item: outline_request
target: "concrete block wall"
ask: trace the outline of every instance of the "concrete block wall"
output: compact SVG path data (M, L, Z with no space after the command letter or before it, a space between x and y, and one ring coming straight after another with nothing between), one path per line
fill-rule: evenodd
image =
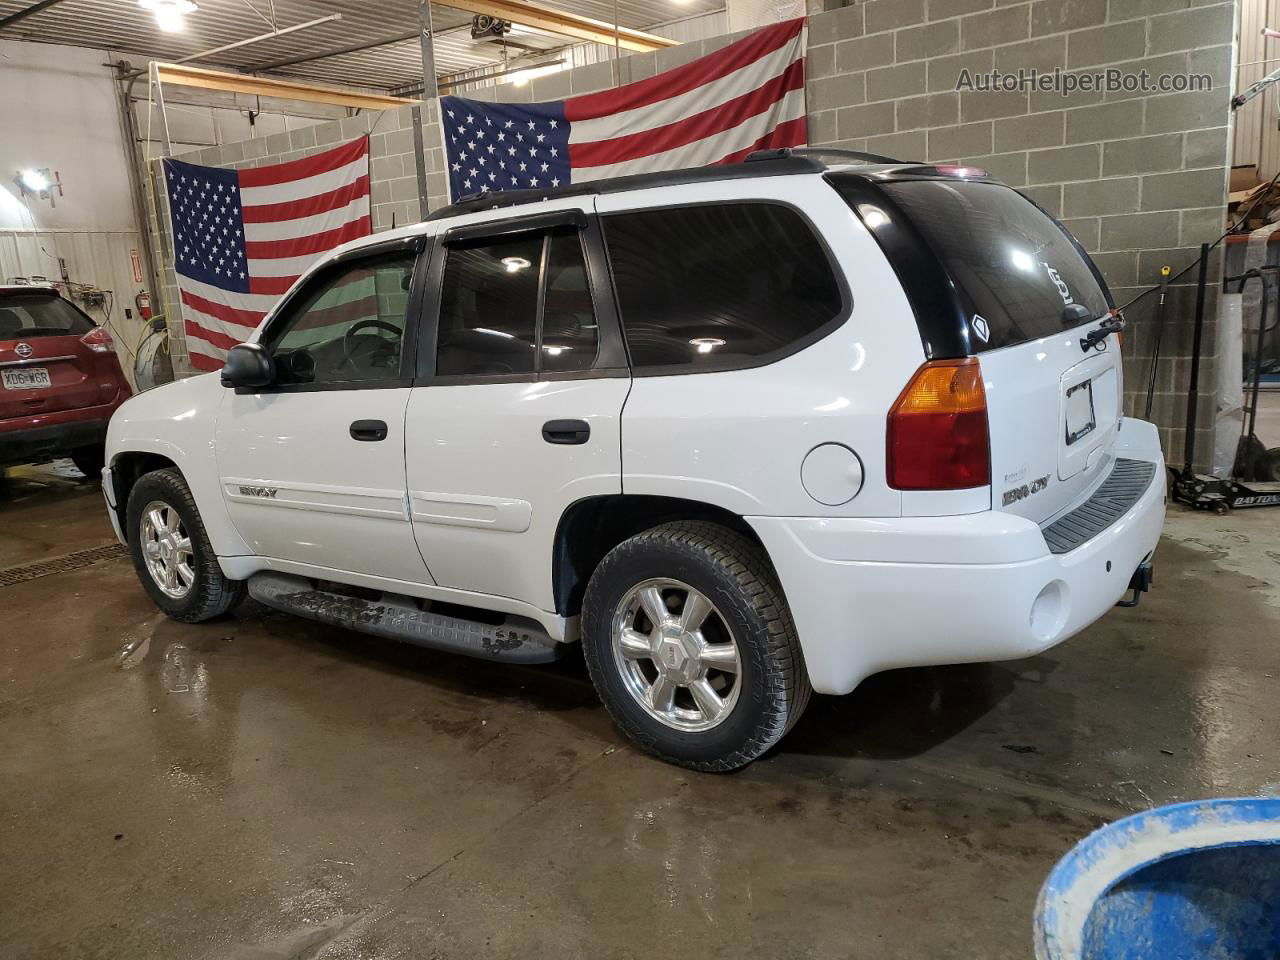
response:
M808 98L811 143L937 162L963 162L982 167L1021 189L1063 220L1099 264L1120 304L1159 279L1159 266L1169 263L1175 273L1197 256L1199 243L1213 240L1224 230L1235 4L1210 0L864 0L810 18ZM1020 68L1079 73L1113 68L1128 72L1208 74L1212 91L1154 94L956 89L962 73L1017 72ZM1167 458L1181 460L1194 298L1195 270L1171 290L1152 417L1160 427ZM1131 325L1124 342L1127 407L1140 413L1145 397L1156 297L1151 296L1127 312ZM1215 398L1206 390L1198 411L1197 460L1206 460ZM1203 355L1212 353L1216 294L1210 289ZM1213 357L1202 367L1202 385L1213 382Z

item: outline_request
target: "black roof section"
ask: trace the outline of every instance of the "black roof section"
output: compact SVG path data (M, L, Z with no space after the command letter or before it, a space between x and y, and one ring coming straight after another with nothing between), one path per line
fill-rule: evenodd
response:
M854 163L874 165L895 165L900 161L873 154L845 150L816 148L783 148L755 151L740 163L665 171L608 178L551 189L525 189L467 195L427 216L427 222L465 214L491 210L556 198L606 194L711 181L823 173L828 167L819 157L831 157L838 163Z

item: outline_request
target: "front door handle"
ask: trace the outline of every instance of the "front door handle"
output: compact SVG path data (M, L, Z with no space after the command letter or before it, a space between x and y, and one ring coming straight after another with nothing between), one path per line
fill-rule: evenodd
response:
M577 445L584 444L588 441L590 434L590 426L586 421L575 419L566 419L562 420L552 420L545 423L542 428L543 439L548 443L560 445Z
M384 440L388 434L388 429L385 421L369 419L355 421L350 425L349 432L351 437L358 441L372 442Z

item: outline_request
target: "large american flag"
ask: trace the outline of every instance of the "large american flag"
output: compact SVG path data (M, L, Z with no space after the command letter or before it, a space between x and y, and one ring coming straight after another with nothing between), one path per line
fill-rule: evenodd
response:
M273 305L317 257L343 243L370 234L368 137L297 161L236 171L173 160L164 160L177 277L187 344L193 366L202 371L221 368L228 348L247 339Z
M607 177L739 161L756 149L804 145L807 141L805 106L804 18L761 29L719 51L672 70L603 92L539 103L499 104L449 96L440 98L452 197L517 188L546 188Z

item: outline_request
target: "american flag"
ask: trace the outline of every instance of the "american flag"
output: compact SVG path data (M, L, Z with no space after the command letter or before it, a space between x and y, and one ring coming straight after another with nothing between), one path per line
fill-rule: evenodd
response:
M739 161L756 149L804 145L807 141L805 106L804 18L761 29L719 51L672 70L603 92L539 103L499 104L448 96L440 98L452 197L517 188L548 188L607 177Z
M364 137L323 153L292 162L236 171L170 160L164 162L182 316L192 365L201 371L221 368L228 348L247 339L273 305L317 257L343 243L370 234L368 137Z

